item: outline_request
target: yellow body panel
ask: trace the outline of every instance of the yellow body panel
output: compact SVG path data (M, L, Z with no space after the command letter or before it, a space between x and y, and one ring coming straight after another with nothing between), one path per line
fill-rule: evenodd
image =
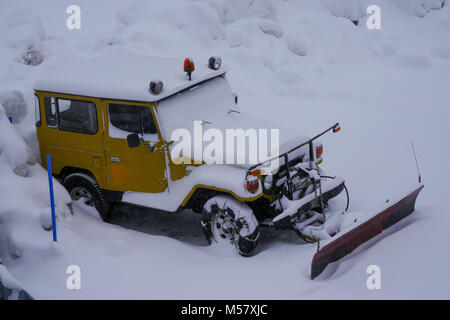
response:
M160 134L158 130L157 138L152 141L143 140L139 146L135 148L129 148L128 144L126 139L109 137L109 128L110 122L106 120L108 116L107 107L108 103L126 104L131 106L151 108L153 119L153 104L148 104L132 102L126 102L114 100L102 100L102 105L105 117L105 132L104 137L106 158L110 176L110 180L109 189L116 191L130 191L154 193L163 192L167 187L167 180L165 174L165 147ZM152 152L150 149L150 144L154 144ZM116 162L118 158L120 162Z
M40 147L42 166L47 167L45 154L50 153L52 162L52 169L54 174L59 174L63 168L68 167L81 168L89 171L96 176L98 184L102 187L108 186L108 176L106 166L106 160L104 150L104 140L103 136L104 132L103 115L100 99L54 93L40 92L36 92L40 103L40 110L41 126L37 128L37 135ZM96 134L88 134L61 130L47 126L44 105L44 97L49 97L74 99L93 102L96 105L98 126Z

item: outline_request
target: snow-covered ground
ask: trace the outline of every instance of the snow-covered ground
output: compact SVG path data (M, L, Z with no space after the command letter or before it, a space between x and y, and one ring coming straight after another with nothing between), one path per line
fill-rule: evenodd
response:
M148 1L78 0L81 11L81 30L66 29L66 9L73 1L41 0L2 0L0 4L0 259L20 284L35 298L91 299L100 298L256 298L291 299L331 298L450 298L450 234L450 212L447 202L450 190L450 172L446 162L450 156L450 3L439 0L286 0L196 0ZM415 213L381 235L381 241L368 243L340 263L332 266L317 280L309 280L309 267L316 245L305 244L292 233L264 231L258 255L244 259L228 248L217 245L207 246L202 234L198 216L190 212L168 214L116 208L115 224L103 224L95 210L76 202L73 207L74 215L70 215L65 204L71 200L62 187L56 183L59 243L51 243L51 233L44 230L50 220L47 175L41 167L35 133L33 84L36 78L75 60L100 54L110 46L119 46L135 52L165 57L192 58L196 61L206 61L211 55L220 55L229 68L229 77L241 109L311 135L339 120L342 133L324 137L324 168L328 173L344 176L351 194L351 210L370 212L387 199L396 197L417 184L417 174L410 144L414 142L425 187L418 199ZM375 3L381 7L381 30L366 29L366 7ZM82 274L82 290L68 290L66 286L68 265L80 265ZM366 267L376 264L381 268L381 290L368 290ZM359 20L357 27L349 20Z

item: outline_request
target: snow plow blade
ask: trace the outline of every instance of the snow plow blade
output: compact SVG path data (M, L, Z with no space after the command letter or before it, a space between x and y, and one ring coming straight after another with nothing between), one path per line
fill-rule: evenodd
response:
M311 269L311 279L315 278L325 269L328 264L338 261L350 253L362 244L371 239L410 214L414 211L415 203L418 195L423 187L421 184L417 189L405 196L401 199L383 210L366 221L360 224L341 235L337 235L337 239L330 242L316 252L312 260Z

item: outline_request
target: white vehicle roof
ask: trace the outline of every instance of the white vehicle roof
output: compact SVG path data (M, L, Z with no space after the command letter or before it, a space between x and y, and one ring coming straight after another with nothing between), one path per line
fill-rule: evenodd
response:
M162 58L133 53L120 49L111 49L110 52L87 60L76 62L58 69L46 72L35 84L34 89L36 90L112 99L152 102L163 99L198 83L226 73L226 69L222 66L217 70L212 70L207 67L207 62L194 60L195 70L192 74L192 81L188 80L183 68L184 59ZM149 85L152 80L163 80L164 88L160 94L154 95L149 90Z

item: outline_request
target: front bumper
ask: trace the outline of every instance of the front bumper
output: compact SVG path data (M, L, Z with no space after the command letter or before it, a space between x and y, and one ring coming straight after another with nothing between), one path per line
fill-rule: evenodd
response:
M290 200L285 197L279 201L283 210L283 212L276 216L272 221L273 226L278 229L289 228L300 216L313 208L320 207L320 196L318 191L317 196L312 192L297 200ZM343 178L335 177L334 179L324 180L321 182L322 186L322 201L324 203L340 194L343 191L345 182Z

